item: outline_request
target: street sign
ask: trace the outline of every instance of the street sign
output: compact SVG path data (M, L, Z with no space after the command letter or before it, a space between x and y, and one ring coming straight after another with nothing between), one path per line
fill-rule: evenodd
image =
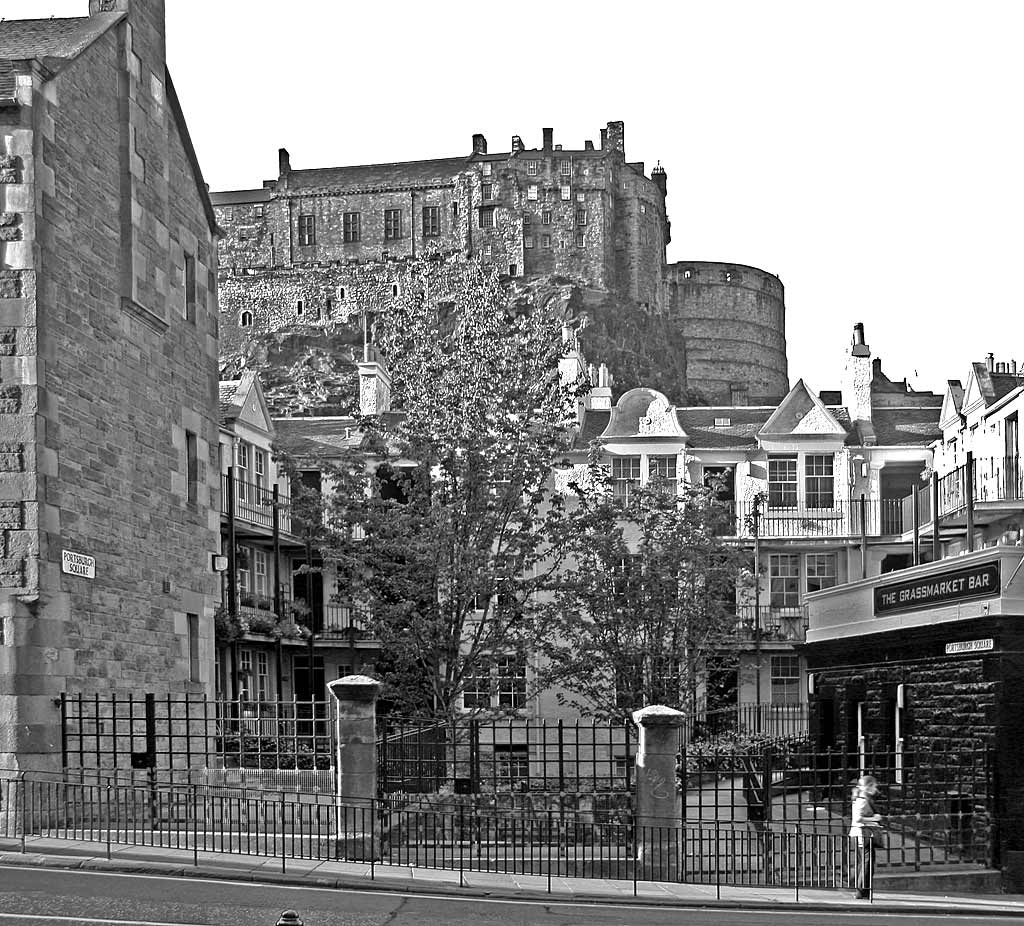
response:
M62 555L62 572L68 574L90 579L95 579L95 558L89 555L63 550Z

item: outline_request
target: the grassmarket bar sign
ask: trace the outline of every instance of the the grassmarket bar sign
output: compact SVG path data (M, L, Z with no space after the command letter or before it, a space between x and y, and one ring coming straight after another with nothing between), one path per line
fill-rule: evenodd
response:
M1001 590L999 560L960 569L946 573L878 587L874 591L874 611L876 615L922 609L999 595Z

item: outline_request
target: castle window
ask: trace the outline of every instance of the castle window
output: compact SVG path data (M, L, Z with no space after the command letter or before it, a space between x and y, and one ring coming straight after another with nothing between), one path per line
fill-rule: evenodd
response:
M559 162L559 171L562 176L570 176L572 172L572 164L571 159L561 159Z
M254 208L254 213L255 217L260 218L264 217L265 211L265 207L262 205L256 205Z
M721 277L722 281L728 283L732 281L732 272L724 269L721 273Z
M302 315L304 311L304 305L302 300L298 300L296 304L296 315Z
M581 248L585 246L585 236L583 232L578 232L575 236L575 243L576 247Z
M689 269L687 269L683 271L683 278L686 279L690 279L692 276L692 271Z
M423 237L436 237L440 235L440 208L437 206L423 206L422 217Z
M393 240L400 239L402 235L401 209L385 209L384 214L385 233L384 236L386 240Z
M550 249L552 244L550 234L543 234L542 237L542 247L546 249Z
M345 212L343 215L343 239L344 243L355 243L360 241L361 237L361 221L359 212Z
M528 213L524 213L523 218L523 223L524 227L529 227L532 223L532 216Z
M552 221L552 212L549 210L544 210L542 213L542 224L547 225L551 225Z
M567 201L571 200L571 187L568 185L562 185L560 188L560 197L562 201Z
M486 207L480 207L479 212L479 227L484 228L490 228L494 226L494 221L495 207L491 206Z
M311 215L300 215L298 219L299 237L299 242L300 246L311 246L315 245L315 216Z
M524 238L524 248L529 249L534 249L534 237L531 235L525 235Z
M489 243L483 247L481 256L483 261L488 262L492 259L492 247Z
M248 230L244 228L239 228L238 233L239 240L246 240L248 237Z
M336 297L338 301L345 301L347 297L347 292L345 286L338 286L336 289Z
M539 171L539 162L535 160L531 160L526 162L527 170L528 175L537 175Z
M483 183L481 186L481 195L484 200L489 200L493 198L492 191L492 183Z
M646 204L642 203L640 205L640 210L641 214L646 214L647 209Z
M538 201L538 186L535 184L533 184L528 187L527 197L529 201Z
M587 223L587 210L584 208L578 208L576 211L576 224L584 227Z
M400 294L400 288L398 284L392 284L392 296L397 298Z
M325 301L325 315L329 318L332 314L333 308L333 303L331 298L327 297Z
M514 262L509 265L509 276L516 276L517 272L517 266Z
M241 313L239 322L240 327L251 327L253 324L253 312L246 310Z

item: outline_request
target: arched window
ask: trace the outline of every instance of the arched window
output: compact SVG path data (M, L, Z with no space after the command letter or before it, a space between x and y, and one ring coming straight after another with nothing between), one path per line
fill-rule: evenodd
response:
M241 313L240 320L240 327L251 327L253 324L253 312L246 310Z
M393 297L398 297L400 294L400 289L398 284L392 284L392 291Z

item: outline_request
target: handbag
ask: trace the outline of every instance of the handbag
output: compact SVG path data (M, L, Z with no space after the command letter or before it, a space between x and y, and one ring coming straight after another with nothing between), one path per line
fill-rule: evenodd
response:
M872 848L887 848L887 833L884 828L877 824L866 828L870 834L870 844Z

